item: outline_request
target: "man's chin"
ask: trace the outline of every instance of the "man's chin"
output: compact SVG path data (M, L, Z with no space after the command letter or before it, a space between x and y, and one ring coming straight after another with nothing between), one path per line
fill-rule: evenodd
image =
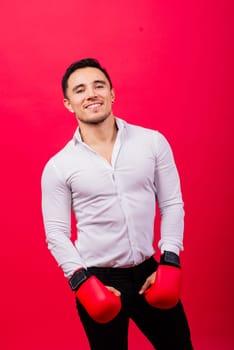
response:
M106 115L100 116L95 116L91 118L78 118L79 121L85 124L92 125L96 125L101 124L108 118L110 114Z
M100 119L95 119L86 121L86 124L96 125L101 124L107 119L105 118L98 118Z

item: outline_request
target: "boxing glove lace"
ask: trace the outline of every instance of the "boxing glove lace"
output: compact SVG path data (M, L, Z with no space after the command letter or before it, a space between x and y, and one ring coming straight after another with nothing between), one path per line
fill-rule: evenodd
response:
M93 320L99 323L106 323L114 319L120 311L121 307L121 299L110 291L106 287L99 279L92 275L85 269L81 269L76 271L69 280L69 283L72 289L75 293L77 298L82 305Z
M145 291L145 298L148 303L154 307L162 309L169 309L174 307L178 303L180 296L182 281L182 276L179 256L173 252L165 251L161 256L159 265L157 269L154 283Z

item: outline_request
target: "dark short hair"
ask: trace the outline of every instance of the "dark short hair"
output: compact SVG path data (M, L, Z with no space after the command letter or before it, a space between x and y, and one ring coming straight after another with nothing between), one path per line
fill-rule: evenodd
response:
M102 67L97 59L91 58L85 58L71 64L66 70L64 75L62 79L62 89L64 97L68 97L66 96L66 92L68 87L68 80L70 76L75 70L88 67L93 67L98 69L103 72L109 82L111 90L112 88L112 83L110 77L105 68Z

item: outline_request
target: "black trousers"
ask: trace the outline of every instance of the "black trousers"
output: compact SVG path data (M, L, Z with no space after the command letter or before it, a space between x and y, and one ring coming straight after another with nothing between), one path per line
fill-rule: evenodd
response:
M89 268L90 272L102 281L105 285L112 286L121 292L122 307L121 311L117 317L109 323L103 324L97 323L91 319L81 304L77 300L77 307L80 318L89 341L90 346L92 350L128 350L128 331L129 319L132 319L156 350L193 350L190 338L190 332L189 327L181 301L175 307L169 310L163 310L152 307L146 303L144 296L138 293L147 278L157 269L158 264L152 257L143 263L135 267L127 268L101 268L97 267Z

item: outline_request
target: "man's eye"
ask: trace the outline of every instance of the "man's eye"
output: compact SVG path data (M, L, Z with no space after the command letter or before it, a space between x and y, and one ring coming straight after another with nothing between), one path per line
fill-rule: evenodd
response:
M76 90L77 95L78 94L83 92L83 89L78 89L80 90Z
M96 88L99 88L97 89L102 88L105 86L101 85L97 85Z

